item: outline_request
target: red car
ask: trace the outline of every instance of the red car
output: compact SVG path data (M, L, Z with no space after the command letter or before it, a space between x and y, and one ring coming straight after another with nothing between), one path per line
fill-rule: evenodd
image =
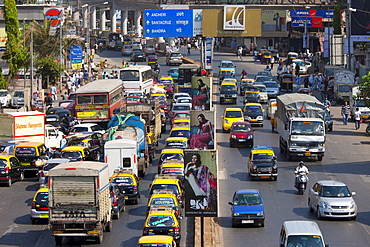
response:
M176 119L190 119L190 112L174 112L176 113L172 116L171 121L171 126L173 125L173 121Z
M168 112L169 112L168 108L168 104L167 101L163 100L161 100L159 101L161 109L164 110L166 118L168 116Z
M170 97L172 97L174 92L174 89L172 83L162 83L166 92L166 94Z
M246 145L250 147L253 147L254 143L254 135L253 130L250 123L248 122L234 122L231 127L230 130L230 135L229 139L230 143L230 147L232 147L236 145L241 145L245 146Z

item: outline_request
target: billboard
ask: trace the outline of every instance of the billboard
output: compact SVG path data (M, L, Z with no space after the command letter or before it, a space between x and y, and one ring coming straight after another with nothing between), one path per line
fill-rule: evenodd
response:
M184 159L185 167L185 217L218 217L218 193L217 170L217 150L185 150L185 155Z
M305 25L308 27L319 27L321 28L323 26L322 21L322 17L304 17L292 16L291 22L291 26L294 27L305 27Z
M204 37L255 37L253 36L260 37L261 35L261 25L256 25L256 23L261 23L261 9L247 9L244 11L245 15L244 14L245 22L245 30L225 30L223 25L224 15L223 10L215 9L203 9L203 16L202 29Z
M214 111L190 111L190 149L196 149L201 150L214 149L215 139L215 130L214 126L215 122L214 115L215 117Z
M245 6L237 5L225 5L224 8L223 29L226 30L245 30Z
M262 22L261 20L262 26L262 31L287 31L286 24L286 11L284 10L262 10L261 16Z
M193 9L193 36L200 35L202 35L202 9Z
M192 99L192 109L195 110L210 110L211 104L211 87L212 89L211 77L192 77L191 81L192 85L192 93L191 91Z
M355 0L357 1L352 1L351 7L358 10L356 12L352 12L351 15L351 35L363 35L369 37L370 37L370 8L369 1L367 0ZM370 41L367 39L363 39L365 40L358 40L360 41ZM358 39L357 37L351 37L353 38Z

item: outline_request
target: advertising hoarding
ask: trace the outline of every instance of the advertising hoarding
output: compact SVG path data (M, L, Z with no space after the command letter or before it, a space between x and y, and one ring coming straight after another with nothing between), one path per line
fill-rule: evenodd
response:
M352 38L356 41L369 41L370 33L370 13L366 13L366 12L370 12L370 8L369 1L367 0L355 0L357 1L352 1L351 7L357 10L356 12L352 12L351 15L351 32ZM361 37L353 37L353 36L357 35ZM362 11L367 11L365 12Z
M262 31L287 31L286 24L286 11L284 10L262 10L261 16L262 22Z
M218 217L218 192L217 169L217 150L185 150L185 155L184 159L185 167L185 217Z
M225 5L224 8L223 29L224 30L241 30L241 31L245 30L245 6L237 5Z
M211 81L212 81L211 77L193 77L191 78L192 88L192 93L191 91L192 99L192 109L195 110L209 110L211 106L211 98L212 92L211 94L212 85Z
M292 16L291 19L291 26L294 27L305 27L306 24L307 26L308 27L320 27L320 29L323 25L322 24L322 17L302 17Z
M190 130L191 134L190 139L190 149L194 149L205 150L214 149L215 137L215 130L214 126L215 122L214 115L214 111L194 111L194 110L190 112Z

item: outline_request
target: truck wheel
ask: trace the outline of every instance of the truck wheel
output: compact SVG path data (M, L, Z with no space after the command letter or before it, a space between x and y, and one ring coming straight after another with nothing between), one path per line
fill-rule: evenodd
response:
M105 227L106 232L111 232L113 225L112 220L110 220L107 224L106 229ZM119 210L117 216L118 216L117 220L119 217Z
M96 244L102 244L103 240L103 231L100 231L98 236L95 237L95 240Z
M323 160L323 156L318 156L318 161L322 161Z
M56 245L62 245L62 243L63 237L61 236L55 236L55 241Z

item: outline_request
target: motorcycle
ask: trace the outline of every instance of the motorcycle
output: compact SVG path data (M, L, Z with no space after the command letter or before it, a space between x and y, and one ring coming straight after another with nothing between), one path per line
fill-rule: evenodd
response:
M299 194L302 195L303 195L307 187L308 177L306 173L307 172L300 171L302 172L299 172L297 177L296 178L295 188L297 188Z

